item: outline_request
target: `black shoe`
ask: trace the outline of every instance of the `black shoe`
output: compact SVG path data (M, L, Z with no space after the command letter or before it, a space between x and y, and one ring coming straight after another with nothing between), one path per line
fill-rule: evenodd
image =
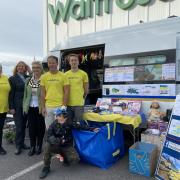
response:
M6 150L2 147L0 147L0 155L4 155L7 154Z
M37 146L36 153L37 155L41 154L42 150L43 149L39 146Z
M17 155L21 154L21 148L17 148L15 152L15 155Z
M27 150L31 148L25 144L22 146L22 149Z
M42 179L46 177L50 171L50 167L43 167L43 168L39 176L40 179Z
M29 156L33 156L35 153L35 147L31 147L29 152L28 153Z

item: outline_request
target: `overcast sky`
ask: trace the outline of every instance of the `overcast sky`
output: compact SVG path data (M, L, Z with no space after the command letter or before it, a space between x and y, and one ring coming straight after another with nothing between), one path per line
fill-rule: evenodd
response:
M43 24L42 19L42 0L0 0L0 62L5 61L15 61L20 58L27 60L29 59L31 60L34 56L38 57L42 57L42 50L43 46L42 37L43 39L42 28Z

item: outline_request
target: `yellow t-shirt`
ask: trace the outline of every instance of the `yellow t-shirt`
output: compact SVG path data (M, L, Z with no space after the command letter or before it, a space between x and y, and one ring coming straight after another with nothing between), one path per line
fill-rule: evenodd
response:
M9 95L10 87L9 83L8 78L7 76L1 75L0 78L0 113L4 113L8 111L8 99Z
M88 83L88 77L87 73L81 70L76 71L78 72L73 72L70 70L68 71L64 74L68 77L70 86L70 94L68 104L70 106L83 106L84 104L84 97L83 99L84 91L84 83Z
M45 103L46 107L48 107L55 108L63 105L63 89L65 85L69 85L69 82L66 76L61 72L59 71L55 74L51 74L53 73L48 72L41 76L41 86L44 86L46 91Z

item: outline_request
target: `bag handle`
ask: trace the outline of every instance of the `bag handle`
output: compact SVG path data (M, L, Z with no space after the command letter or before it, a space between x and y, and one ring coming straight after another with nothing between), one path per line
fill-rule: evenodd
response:
M114 137L116 133L116 122L114 122L113 135Z
M108 134L107 140L110 140L111 139L111 135L110 124L108 123L105 125L107 126ZM115 136L116 132L116 122L114 122L113 125L113 136Z
M88 127L89 125L89 124L87 120L84 120L87 125Z
M108 135L107 140L110 140L111 137L110 132L110 124L108 124L110 123L106 124L108 132Z

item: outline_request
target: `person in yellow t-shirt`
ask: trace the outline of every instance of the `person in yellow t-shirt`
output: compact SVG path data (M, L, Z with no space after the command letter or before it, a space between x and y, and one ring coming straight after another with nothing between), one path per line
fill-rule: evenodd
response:
M71 67L71 69L65 73L65 74L69 80L70 88L70 94L68 104L68 113L70 117L72 120L77 122L81 120L84 110L84 102L86 97L88 93L88 88L89 86L88 81L88 77L87 73L83 71L78 68L79 64L79 58L77 54L70 54L68 57L69 63Z
M67 78L63 72L58 71L58 58L54 56L49 56L47 60L48 64L49 72L48 72L41 76L41 83L40 81L41 87L41 93L42 113L44 117L45 115L45 119L46 129L48 129L50 125L54 120L54 112L57 107L63 106L67 106L68 99L69 95L69 82Z
M0 63L0 155L4 155L6 154L6 150L2 147L2 143L3 129L6 116L6 115L8 111L8 99L9 95L10 87L8 79L8 77L2 74L2 66Z

